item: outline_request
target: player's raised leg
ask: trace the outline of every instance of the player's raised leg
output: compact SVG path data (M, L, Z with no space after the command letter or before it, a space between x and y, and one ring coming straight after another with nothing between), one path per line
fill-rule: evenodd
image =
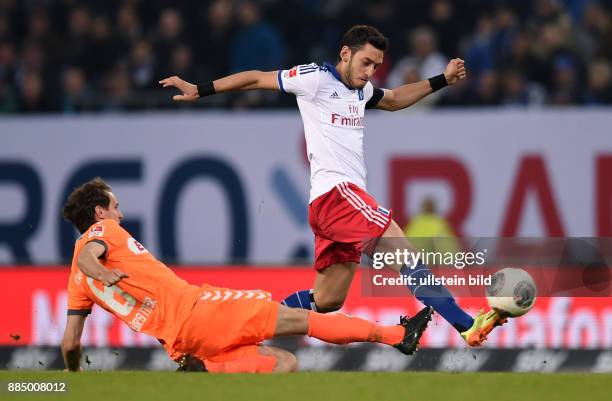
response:
M395 265L389 266L407 277L413 277L415 285L406 285L414 296L424 304L431 307L453 326L470 346L481 346L493 328L507 322L494 310L485 313L481 310L475 319L465 312L456 302L449 290L444 285L421 285L420 283L426 280L427 276L433 275L432 271L419 260L415 266ZM413 247L405 237L402 231L395 221L392 221L375 248L377 252L414 251Z
M313 289L297 291L286 298L280 303L291 308L298 308L316 311L323 313L336 311L341 309L348 294L357 266L355 262L348 262L344 263L338 263L317 271Z
M289 307L315 310L321 312L337 311L342 307L347 295L358 264L361 258L361 242L364 238L381 236L384 230L389 223L389 217L380 212L366 211L363 207L365 201L360 198L356 201L358 193L365 197L372 206L376 201L352 183L340 183L326 193L314 200L309 206L309 222L315 236L315 257L314 268L317 273L313 289L299 291L286 298L282 303Z
M361 258L361 250L358 243L337 242L319 235L315 235L315 262L314 266L317 273L313 289L297 291L287 297L280 303L291 308L297 308L313 310L322 313L338 311L343 305L354 277L358 262Z
M375 342L393 346L402 352L408 355L412 354L416 351L420 338L432 316L433 310L429 307L424 308L412 318L401 317L399 325L387 326L374 323L360 318L339 313L325 314L301 309L289 308L280 304L274 337L293 335L307 335L333 344L345 344L355 342Z
M314 301L318 311L323 313L328 312L337 311L341 309L347 296L358 265L354 262L347 262L334 264L322 270L318 270L315 279L313 290Z

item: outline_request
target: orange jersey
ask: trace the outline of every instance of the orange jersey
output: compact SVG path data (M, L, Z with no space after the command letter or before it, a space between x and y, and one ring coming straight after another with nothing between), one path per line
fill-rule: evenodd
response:
M180 329L189 316L196 302L202 293L202 288L190 284L177 276L166 266L155 258L137 241L114 220L104 220L93 225L76 241L68 287L67 314L89 314L94 303L116 316L128 325L132 330L145 333L162 340L169 353L173 354L173 345ZM101 282L85 276L79 269L76 262L83 247L92 240L105 246L106 250L99 260L108 269L117 268L130 276L109 287L103 286Z

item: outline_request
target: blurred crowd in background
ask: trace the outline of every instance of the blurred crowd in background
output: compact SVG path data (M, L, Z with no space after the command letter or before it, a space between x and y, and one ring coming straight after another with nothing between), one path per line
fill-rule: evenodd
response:
M160 89L158 80L174 74L193 82L207 81L232 73L248 69L273 70L311 62L336 62L341 35L353 24L372 24L389 37L391 46L373 82L378 87L392 87L424 79L442 72L450 58L460 57L466 60L469 80L426 99L420 107L459 107L466 106L527 107L612 104L612 0L363 0L200 0L0 0L0 113L77 112L207 107L246 108L287 107L295 104L292 96L263 91L212 96L194 104L172 104L171 91Z

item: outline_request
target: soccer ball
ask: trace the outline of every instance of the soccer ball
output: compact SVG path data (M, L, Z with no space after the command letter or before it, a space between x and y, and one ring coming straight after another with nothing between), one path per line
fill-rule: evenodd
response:
M509 267L497 271L492 277L491 283L486 289L487 300L490 306L504 316L517 317L526 314L535 304L537 289L534 281L530 274L523 269Z

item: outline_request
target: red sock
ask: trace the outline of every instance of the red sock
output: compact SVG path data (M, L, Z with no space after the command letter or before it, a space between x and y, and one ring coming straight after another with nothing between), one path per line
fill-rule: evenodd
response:
M315 338L328 342L338 344L344 344L352 342L376 342L391 345L397 344L403 339L404 333L404 328L398 325L392 326L386 326L378 325L363 319L339 313L329 314L323 314L311 311L308 318L308 335Z

